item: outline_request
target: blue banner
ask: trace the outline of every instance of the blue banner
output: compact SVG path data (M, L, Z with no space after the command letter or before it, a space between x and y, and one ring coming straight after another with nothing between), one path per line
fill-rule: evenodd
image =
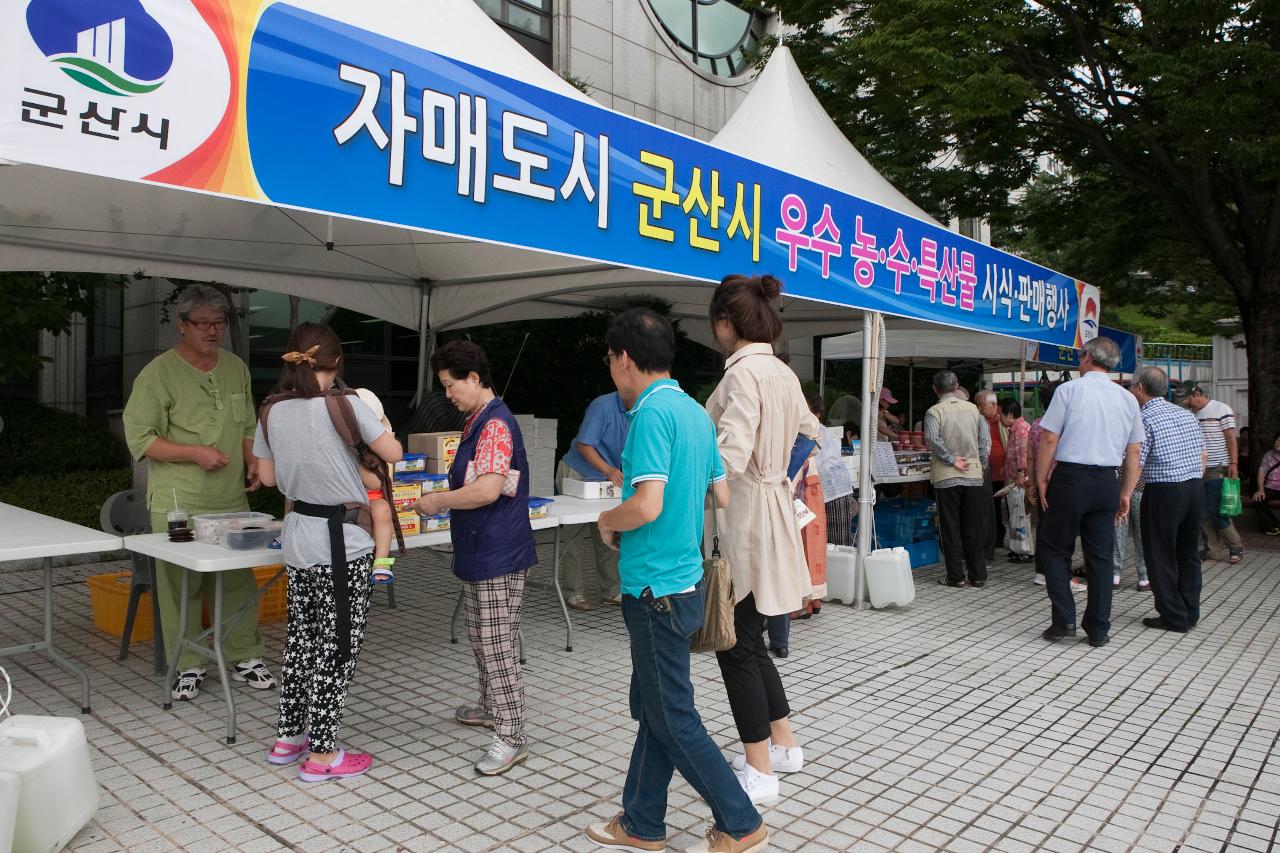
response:
M1113 340L1120 348L1121 360L1115 372L1130 373L1136 372L1138 359L1142 356L1140 339L1133 334L1109 327L1102 326L1099 330L1099 335ZM1060 365L1070 368L1079 366L1079 349L1067 347L1056 347L1040 344L1035 360L1042 363Z
M246 84L248 150L259 187L272 202L712 281L731 273L777 275L792 296L1071 347L1096 335L1099 305L1096 288L941 228L587 102L567 97L282 3L266 8L252 37Z

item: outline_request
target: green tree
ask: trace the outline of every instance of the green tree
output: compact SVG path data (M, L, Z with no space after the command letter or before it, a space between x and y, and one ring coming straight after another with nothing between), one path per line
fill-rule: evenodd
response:
M937 216L990 216L1010 229L1014 246L1104 288L1104 315L1110 294L1163 302L1197 288L1226 287L1242 319L1250 366L1250 418L1259 437L1280 430L1280 373L1263 369L1280 351L1280 14L1276 0L1089 3L1082 0L861 0L774 0L772 4L797 31L786 40L839 126L886 175ZM1042 192L1019 193L1036 177L1047 154L1063 164L1067 174ZM1052 218L1073 210L1072 221Z
M46 331L61 335L69 332L76 315L90 316L99 288L124 288L124 278L118 277L77 273L10 272L0 274L0 382L31 375L50 359L40 356L35 344L40 332Z

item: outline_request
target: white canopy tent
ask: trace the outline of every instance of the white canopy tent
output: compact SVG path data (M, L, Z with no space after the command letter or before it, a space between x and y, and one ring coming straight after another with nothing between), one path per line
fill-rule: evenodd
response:
M371 222L85 173L80 163L67 163L67 170L13 162L0 137L0 270L50 269L220 281L231 285L266 289L322 301L421 331L421 372L432 332L496 322L566 316L621 303L639 296L666 300L694 339L709 342L706 313L711 287L682 277ZM876 173L823 112L786 48L779 48L743 105L713 142L722 148L930 222L925 214ZM374 8L314 0L311 5L332 6L357 27L367 19L373 30L394 19L397 39L572 98L588 98L525 52L471 0L385 0ZM788 298L783 305L788 337L848 331L861 311Z

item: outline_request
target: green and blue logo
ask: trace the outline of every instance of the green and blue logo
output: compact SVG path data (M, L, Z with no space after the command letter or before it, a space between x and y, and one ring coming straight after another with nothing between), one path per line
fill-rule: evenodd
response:
M146 11L140 0L31 0L26 12L27 27L37 47L69 76L90 89L109 95L132 96L153 92L161 86L173 63L173 43L161 25Z

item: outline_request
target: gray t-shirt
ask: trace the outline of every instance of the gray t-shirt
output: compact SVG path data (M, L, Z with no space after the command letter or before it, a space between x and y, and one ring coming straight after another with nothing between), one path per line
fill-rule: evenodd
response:
M256 456L274 460L278 487L288 499L323 505L334 505L368 500L353 452L344 444L334 428L323 398L287 400L274 404L268 412L270 445L264 440L262 423L258 424L253 451ZM284 562L295 567L308 567L319 564L331 565L328 524L325 519L290 513L285 518L282 534ZM354 395L349 397L361 435L369 444L387 431L367 405ZM344 531L348 561L364 555L374 547L371 537L357 525L345 524Z

